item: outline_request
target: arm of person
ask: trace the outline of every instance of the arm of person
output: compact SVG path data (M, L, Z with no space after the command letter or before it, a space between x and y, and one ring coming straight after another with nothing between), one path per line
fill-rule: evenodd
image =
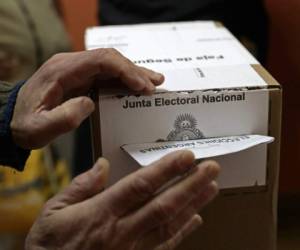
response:
M71 249L90 250L96 249L103 250L171 250L176 248L185 238L202 224L202 218L198 214L200 209L209 203L219 192L215 180L219 172L219 167L214 161L207 161L195 166L195 157L190 151L178 151L168 155L146 167L141 169L122 179L114 185L104 190L105 183L108 177L109 163L103 158L98 160L92 169L76 177L66 189L47 202L42 212L30 231L26 241L26 250L46 250L56 249L67 250ZM162 191L162 187L177 177L182 177L180 181Z
M195 166L195 157L190 151L177 151L163 158L147 167L133 173L107 189L103 190L108 175L109 163L104 159L99 159L92 169L75 178L69 186L46 203L41 214L34 224L27 238L25 247L27 250L58 249L66 250L73 249L90 250L94 249L107 250L158 250L173 249L203 222L198 214L199 210L215 197L218 191L216 180L220 168L215 162L207 161ZM75 128L94 110L94 104L87 94L92 87L98 86L109 80L117 80L131 89L141 93L150 94L154 91L155 87L163 82L162 75L135 65L115 50L99 50L63 54L57 55L44 64L27 82L14 92L16 97L11 117L11 121L7 120L12 140L17 145L25 149L29 149L42 147L58 136ZM174 184L163 189L170 182Z
M25 82L21 82L16 85L8 83L2 82L0 84L0 149L1 147L0 154L0 164L2 165L11 166L18 170L22 170L29 155L30 151L23 149L14 143L11 133L10 126L10 122L12 118L13 111L19 89L20 89Z
M163 83L163 76L160 74L135 65L130 61L114 49L96 49L98 50L69 53L64 53L55 55L50 59L23 85L21 84L14 88L3 83L1 85L1 106L0 143L3 149L0 154L0 164L9 165L21 171L28 156L30 149L43 147L55 138L78 127L82 121L92 113L94 109L94 103L87 95L91 88L102 85L112 80L112 82L119 82L131 89L142 93L149 94L153 92L156 85Z

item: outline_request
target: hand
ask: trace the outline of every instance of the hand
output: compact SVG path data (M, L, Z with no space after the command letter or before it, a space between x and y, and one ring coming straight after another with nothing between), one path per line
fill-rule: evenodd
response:
M147 94L151 94L155 90L155 86L163 83L164 77L160 74L135 65L130 61L114 49L98 49L96 50L72 53L64 53L56 55L44 64L27 82L20 90L18 95L12 120L10 125L13 137L16 144L24 148L29 149L42 147L58 136L71 130L78 127L82 121L92 113L94 109L94 104L90 98L85 96L92 87L104 85L108 80L114 82L118 81L125 85L132 90Z
M214 180L218 175L219 167L215 162L209 161L204 162L194 167L194 155L189 151L177 151L126 177L103 192L104 183L107 179L109 166L107 160L99 159L92 169L75 178L67 189L47 202L42 213L31 229L26 241L26 250L46 249L77 250L90 250L94 249L103 250L157 250L174 249L182 240L202 223L202 219L198 214L199 210L215 197L218 191L216 182ZM179 176L186 176L179 181L162 191L162 186Z

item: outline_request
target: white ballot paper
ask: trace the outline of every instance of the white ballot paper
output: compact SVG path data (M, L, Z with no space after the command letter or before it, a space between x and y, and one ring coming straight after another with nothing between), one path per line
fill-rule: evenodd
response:
M125 151L142 166L146 166L159 159L169 153L177 150L182 149L191 150L194 154L196 159L201 159L236 153L261 144L265 144L273 142L275 138L261 135L243 135L241 136L234 136L211 138L195 140L179 141L171 141L151 143L136 144L124 145L121 148Z

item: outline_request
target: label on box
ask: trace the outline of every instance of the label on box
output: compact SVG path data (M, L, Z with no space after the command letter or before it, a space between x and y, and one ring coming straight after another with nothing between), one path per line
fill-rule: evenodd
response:
M197 140L179 141L171 141L151 143L124 145L122 147L126 152L142 166L146 166L166 155L169 153L179 150L183 150L183 149L192 151L194 154L196 159L201 159L230 154L242 151L255 146L262 144L270 143L274 141L273 137L258 135L244 135L240 136L236 136L202 139Z
M264 81L255 71L251 66L247 65L238 65L234 66L205 67L188 68L175 70L167 70L163 71L165 77L165 81L157 90L157 92L164 91L186 91L217 88L230 88L233 86L236 88L251 87L255 87L259 85L265 85Z
M237 90L177 92L158 93L151 96L99 96L101 139L102 155L110 161L112 166L111 183L114 183L126 175L140 168L140 165L119 147L126 144L139 144L168 141L197 140L207 138L253 134L268 135L269 90L261 89L259 90ZM220 188L226 188L247 187L257 185L266 185L267 163L267 147L264 143L257 146L232 154L213 157L219 162L223 169L218 180Z
M101 145L97 145L101 150L101 155L107 158L112 164L110 184L114 183L130 173L140 168L139 164L122 149L120 145L139 144L167 141L196 141L208 138L238 135L267 135L269 120L269 92L266 83L252 65L259 64L256 60L226 28L217 25L213 22L201 22L194 22L111 26L88 29L86 35L86 49L105 48L115 48L137 65L155 70L165 75L165 82L157 88L157 92L151 96L143 96L131 94L125 95L115 89L111 92L99 91L100 131L101 137L94 140L101 140ZM215 147L216 151L223 149L223 153L211 154L222 166L222 171L218 180L220 188L234 188L266 185L267 175L267 144L260 144L241 151L234 144L234 149L229 149L235 154L222 154L230 148L223 146ZM239 148L248 147L250 138L246 143L240 143ZM206 149L202 148L198 151L203 153Z

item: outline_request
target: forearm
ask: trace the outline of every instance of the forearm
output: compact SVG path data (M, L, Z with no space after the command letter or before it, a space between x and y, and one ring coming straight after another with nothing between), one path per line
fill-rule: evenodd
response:
M28 157L30 152L29 150L25 150L19 147L14 143L10 128L10 124L13 114L15 104L19 89L23 84L23 82L16 85L1 82L0 93L0 154L0 164L3 165L10 166L19 170L22 170Z

